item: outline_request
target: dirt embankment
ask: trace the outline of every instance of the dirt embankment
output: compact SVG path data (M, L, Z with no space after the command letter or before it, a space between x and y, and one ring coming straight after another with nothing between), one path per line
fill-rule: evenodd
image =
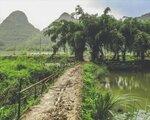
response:
M22 120L80 120L80 116L81 100L81 90L82 86L81 73L82 73L80 65L75 66L75 67L68 70L59 78L57 80L52 88L41 98L41 102L37 105L31 108L22 118Z

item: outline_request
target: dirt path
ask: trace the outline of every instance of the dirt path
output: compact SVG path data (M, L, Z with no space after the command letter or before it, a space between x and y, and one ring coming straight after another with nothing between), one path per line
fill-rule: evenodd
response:
M79 65L75 66L75 67L68 70L56 81L54 85L42 98L40 103L32 108L23 116L22 120L80 120L79 115L80 117L80 108L81 98L80 93L82 85L81 76L81 66Z

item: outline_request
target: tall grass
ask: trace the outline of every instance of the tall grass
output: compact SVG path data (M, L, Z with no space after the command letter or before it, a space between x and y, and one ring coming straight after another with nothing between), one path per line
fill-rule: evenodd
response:
M95 118L96 108L97 104L96 106L97 100L98 100L100 95L101 95L100 88L98 85L99 83L94 79L98 78L106 73L107 73L106 69L103 67L99 68L99 67L92 63L86 63L88 64L84 64L83 69L83 81L84 85L82 95L82 114L81 116L83 120L93 120Z

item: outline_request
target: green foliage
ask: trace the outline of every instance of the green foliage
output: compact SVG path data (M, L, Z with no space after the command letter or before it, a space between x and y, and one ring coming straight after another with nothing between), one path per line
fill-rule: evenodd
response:
M69 64L69 63L74 61L74 58L71 58L67 55L59 55L54 59L52 59L47 56L31 56L5 57L1 57L0 60L0 76L1 80L0 89L0 120L7 120L11 118L15 118L17 113L17 104L18 96L17 91L18 93L20 83L20 79L22 84L22 89L23 89L35 83L36 82L53 74L61 74L66 67L63 65ZM35 88L31 88L30 91L25 92L21 94L22 97L27 96L27 98L24 98L21 103L21 113L28 109L31 106L37 103L38 99L35 100L35 96L34 92L30 92L35 90ZM41 85L37 86L36 87L37 95L41 94L42 89L43 93L46 89L45 85L43 89ZM51 84L52 80L47 83Z
M135 38L133 46L135 48L133 49L136 54L137 52L137 56L141 58L141 60L144 60L144 56L145 58L144 53L148 50L149 46L150 43L149 42L148 34L145 33L140 31L136 31L139 33L136 34L134 40Z
M111 120L113 117L113 112L112 114L114 107L116 107L118 105L121 99L120 98L116 98L112 95L110 94L112 93L107 93L103 95L102 94L98 96L98 99L96 103L96 109L95 118L93 119L97 120L101 120L99 119L104 120Z
M94 76L98 74L96 73L103 74L104 72L103 70L99 70L99 72L97 72L98 70L98 66L94 65L96 64L88 63L88 64L84 64L83 69L83 78L84 82L83 80L84 85L83 89L83 93L82 97L83 95L82 102L83 102L82 109L82 119L85 120L92 120L94 119L94 115L96 112L96 103L98 99L98 96L101 95L100 90L100 88L98 86L96 80L95 82L96 77Z
M9 120L9 119L14 117L16 114L15 112L17 112L16 109L17 106L15 105L9 105L11 106L1 107L0 110L0 119L3 120Z
M96 62L100 60L105 60L105 58L110 52L114 54L113 55L112 60L120 60L121 57L124 62L126 59L126 54L128 53L132 53L132 52L137 54L137 58L141 56L141 60L144 60L145 56L145 55L150 48L150 43L149 39L150 33L150 22L148 21L142 21L136 18L126 18L123 20L118 20L116 19L112 16L108 14L111 10L108 6L100 17L98 14L93 15L87 13L78 5L75 10L76 11L72 14L76 17L77 21L71 21L71 22L63 20L58 22L55 22L51 25L48 28L45 32L45 34L49 35L54 43L56 43L57 44L53 46L53 52L54 54L58 51L60 47L65 47L67 42L72 52L75 52L75 57L84 59L83 58L83 54L85 50L85 46L86 47L90 49L91 59L92 61Z
M0 90L1 91L0 96L0 107L1 107L3 108L0 108L4 110L0 111L0 114L3 114L2 117L8 116L12 116L9 114L11 114L14 108L10 106L12 106L16 103L17 99L16 93L17 93L19 85L19 80L22 79L22 88L24 88L54 73L58 66L58 65L52 63L48 65L48 66L38 62L37 60L33 58L23 57L19 57L15 59L1 58L0 59L0 75L1 79ZM0 119L2 119L1 117ZM4 107L5 106L7 107ZM5 115L6 114L8 115Z
M56 44L53 47L53 54L52 56L56 54L61 47L65 49L66 48L66 44L68 44L70 48L74 53L75 51L75 56L76 60L82 61L83 59L83 52L85 49L85 41L84 37L83 26L77 22L61 20L62 21L52 23L44 33L46 35L51 36L52 41Z

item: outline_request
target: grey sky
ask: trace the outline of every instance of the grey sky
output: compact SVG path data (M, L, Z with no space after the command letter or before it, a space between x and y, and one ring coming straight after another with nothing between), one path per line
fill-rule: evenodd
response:
M91 6L96 7L94 8L98 8L102 5L103 7L107 7L108 6L112 8L112 10L115 10L121 13L122 15L127 16L131 16L133 17L138 16L144 14L148 12L150 12L150 0L91 0Z
M119 18L123 16L139 16L145 13L150 12L150 0L0 0L0 22L1 22L12 12L16 10L20 10L26 13L27 16L30 22L31 23L36 27L40 29L42 29L49 25L49 24L60 16L63 12L67 12L69 13L73 12L76 5L80 4L85 10L86 11L92 13L102 13L102 12L107 6L111 7L112 11L112 13L115 17Z

